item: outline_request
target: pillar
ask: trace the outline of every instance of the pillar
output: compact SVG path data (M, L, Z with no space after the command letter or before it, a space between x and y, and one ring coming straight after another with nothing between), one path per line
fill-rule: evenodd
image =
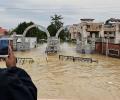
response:
M87 45L87 31L86 30L87 28L85 24L83 27L82 40L84 43L82 44Z
M120 43L120 30L119 26L120 24L116 24L116 29L115 38L115 42L116 44Z

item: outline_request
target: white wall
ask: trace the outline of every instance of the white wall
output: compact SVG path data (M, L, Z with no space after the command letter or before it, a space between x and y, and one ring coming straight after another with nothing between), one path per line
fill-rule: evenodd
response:
M30 42L30 48L35 48L35 47L37 44L37 37L26 37L25 40L25 42Z

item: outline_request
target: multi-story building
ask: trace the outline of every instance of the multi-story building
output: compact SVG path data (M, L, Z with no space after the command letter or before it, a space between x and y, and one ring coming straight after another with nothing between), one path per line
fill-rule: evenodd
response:
M95 48L97 52L109 55L110 52L115 52L115 50L120 57L120 45L119 47L120 43L120 19L116 19L112 18L108 20L104 23L105 22L100 22L98 23L94 22L94 19L81 19L81 22L78 24L73 24L69 29L69 31L71 35L71 39L73 39L80 40L80 41L85 38L85 42L84 45L86 45L90 43L90 39L95 38ZM112 54L110 55L115 55L113 54ZM102 48L101 46L102 44Z
M77 24L73 24L69 29L69 31L71 35L71 39L77 39L79 35L80 37L81 35L84 37L92 37L93 33L94 34L96 38L103 37L105 38L108 37L111 39L115 39L114 40L115 43L119 43L120 36L119 32L120 34L120 22L116 22L115 20L115 23L102 23L104 22L96 23L95 24L94 19L81 19L81 23Z

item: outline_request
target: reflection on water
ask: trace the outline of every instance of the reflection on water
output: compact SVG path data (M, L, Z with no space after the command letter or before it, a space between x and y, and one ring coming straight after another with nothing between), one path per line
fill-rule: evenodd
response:
M120 100L120 59L117 59L95 54L94 55L86 54L88 55L79 54L75 52L75 46L74 44L62 43L61 46L61 51L60 53L56 55L51 55L47 57L48 56L44 53L46 45L46 44L39 45L39 47L30 51L24 52L15 52L16 56L19 57L30 57L34 59L36 61L32 64L26 63L22 65L21 63L18 63L18 66L25 69L31 76L38 89L38 98L60 98L78 100ZM99 63L76 62L68 61L59 61L58 56L59 54L66 55L70 56L87 57L91 57L94 59L99 61ZM5 65L1 62L1 66Z

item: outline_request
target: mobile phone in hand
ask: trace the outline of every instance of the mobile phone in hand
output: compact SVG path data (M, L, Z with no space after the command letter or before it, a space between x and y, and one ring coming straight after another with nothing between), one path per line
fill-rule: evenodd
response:
M8 56L9 50L8 51L9 48L10 38L0 38L0 57L4 57L3 58Z

